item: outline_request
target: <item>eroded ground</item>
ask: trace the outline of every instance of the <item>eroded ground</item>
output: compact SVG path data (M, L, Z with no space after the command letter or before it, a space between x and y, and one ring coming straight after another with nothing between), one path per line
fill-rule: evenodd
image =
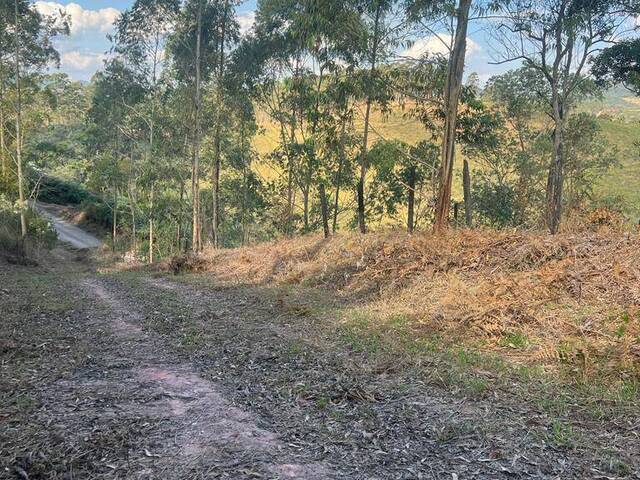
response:
M55 265L29 268L1 266L0 301L3 320L0 326L0 478L247 479L298 479L639 478L638 416L598 419L592 417L552 418L545 410L497 391L475 396L439 385L429 364L406 369L392 358L373 358L341 341L317 316L283 307L277 296L250 287L197 287L184 283L183 277L167 277L138 272L99 274L73 255L60 255Z

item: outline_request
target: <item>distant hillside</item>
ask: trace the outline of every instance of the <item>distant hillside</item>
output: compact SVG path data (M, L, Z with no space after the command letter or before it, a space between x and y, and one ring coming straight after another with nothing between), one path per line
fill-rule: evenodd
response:
M640 120L640 99L634 95L622 86L618 86L607 91L600 100L593 100L585 103L580 107L585 110L593 113L599 116L608 115L616 117L622 117L628 121Z
M609 173L596 187L596 194L603 197L620 197L623 201L622 209L634 224L640 216L640 147L636 146L636 142L640 142L640 98L632 96L624 87L617 87L607 92L601 100L586 102L579 108L597 115L604 134L609 141L619 149L620 167L612 168ZM372 121L371 144L380 139L398 139L414 145L427 136L420 122L407 116L399 108L384 116L378 111L373 112ZM278 130L265 114L258 114L258 121L265 130L255 139L255 146L262 155L274 150L278 143ZM257 166L258 173L264 178L273 179L279 174L272 166L264 163ZM455 181L454 186L454 197L462 198L461 181ZM457 176L461 176L460 162L457 162L458 169Z

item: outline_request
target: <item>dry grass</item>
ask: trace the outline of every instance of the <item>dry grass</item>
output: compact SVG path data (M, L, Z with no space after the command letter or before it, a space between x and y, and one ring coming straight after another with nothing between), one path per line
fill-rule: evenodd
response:
M455 344L472 345L484 351L497 351L520 363L551 368L561 366L583 380L596 376L613 381L637 381L640 375L640 238L637 234L607 231L560 234L554 237L541 233L457 230L442 237L428 232L411 236L397 232L383 232L366 235L342 234L326 241L314 235L237 249L206 252L202 257L178 260L184 263L178 270L210 271L220 280L232 283L291 285L299 284L327 289L348 302L355 302L382 323L391 317L407 317L406 325L414 336L438 334Z

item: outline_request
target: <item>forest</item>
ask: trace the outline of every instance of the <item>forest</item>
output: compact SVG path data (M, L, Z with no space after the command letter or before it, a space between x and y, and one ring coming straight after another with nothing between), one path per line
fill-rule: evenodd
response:
M603 129L625 128L625 123L587 106L617 88L630 97L639 92L637 56L640 43L633 36L638 5L632 1L505 0L485 1L365 0L341 1L260 0L252 27L241 29L236 12L237 2L230 0L138 0L117 19L103 66L89 82L79 82L54 70L60 60L55 41L68 34L72 20L62 11L46 16L27 0L3 1L0 19L0 157L2 161L2 214L10 226L3 227L4 244L11 245L27 236L47 242L47 228L28 208L30 200L72 205L110 235L113 249L148 261L206 247L233 247L320 230L326 238L342 228L366 233L369 229L444 230L449 226L559 230L589 221L633 225L638 214L637 201L611 188L600 188L617 168L619 178L636 155L635 137L612 141ZM477 74L464 70L469 30L481 30L490 40L496 65L511 69L482 81ZM424 36L432 39L431 49L420 48Z

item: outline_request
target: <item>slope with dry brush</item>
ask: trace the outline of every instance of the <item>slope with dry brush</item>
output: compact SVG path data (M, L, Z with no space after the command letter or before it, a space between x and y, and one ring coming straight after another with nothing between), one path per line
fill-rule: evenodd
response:
M608 231L567 233L551 237L543 233L478 230L455 230L443 236L423 232L412 236L397 232L383 232L366 235L343 234L327 240L314 236L283 240L239 249L210 251L198 257L175 257L168 266L175 271L211 272L217 281L248 284L320 287L372 318L366 328L393 334L388 328L389 320L403 318L403 328L413 339L438 337L449 344L472 346L480 351L498 353L521 365L536 366L548 371L560 370L579 383L595 378L609 384L637 385L640 374L640 239L637 234Z

